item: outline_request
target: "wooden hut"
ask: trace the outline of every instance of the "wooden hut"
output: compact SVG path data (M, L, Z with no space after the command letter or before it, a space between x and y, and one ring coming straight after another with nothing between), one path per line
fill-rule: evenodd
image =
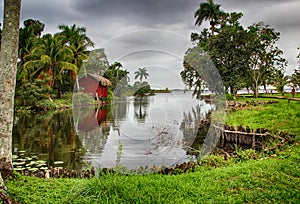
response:
M111 84L111 82L107 79L105 77L94 74L87 74L87 75L80 78L79 79L79 87L83 88L83 92L86 93L90 94L94 97L99 99L106 98L108 95L108 86L112 85Z

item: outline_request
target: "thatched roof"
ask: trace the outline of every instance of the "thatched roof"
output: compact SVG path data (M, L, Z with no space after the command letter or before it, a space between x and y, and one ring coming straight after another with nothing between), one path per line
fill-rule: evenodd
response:
M111 84L111 82L107 79L105 77L94 74L90 74L90 72L88 75L97 80L102 83L100 84L103 86L110 86Z

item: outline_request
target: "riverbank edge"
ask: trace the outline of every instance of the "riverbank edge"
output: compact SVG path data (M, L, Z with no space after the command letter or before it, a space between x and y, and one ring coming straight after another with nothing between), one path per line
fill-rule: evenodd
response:
M252 158L227 165L219 165L224 163L222 159L214 154L207 158L209 162L217 164L214 166L199 167L196 171L174 176L170 176L175 180L172 184L168 184L170 175L159 175L152 174L143 176L139 175L130 176L115 174L102 175L102 177L89 179L89 183L97 183L93 186L88 186L86 178L81 180L75 179L48 179L48 180L19 176L14 180L8 181L8 187L10 195L19 201L27 203L26 200L32 203L37 203L46 196L49 200L49 203L55 203L57 198L59 201L66 202L65 197L76 203L88 203L100 194L91 194L87 197L78 197L78 193L70 192L75 188L88 190L90 187L97 188L101 190L103 186L99 186L100 182L105 182L105 194L101 194L107 198L120 202L128 201L137 201L131 199L136 197L140 201L147 202L147 197L141 195L148 195L149 186L145 185L140 185L139 192L132 191L132 185L136 184L133 180L140 180L140 178L147 183L159 182L157 187L169 185L167 189L163 189L160 193L162 199L157 201L164 201L168 198L173 201L181 201L184 199L188 202L201 201L206 202L209 200L216 202L227 202L232 201L239 202L263 202L278 201L296 203L300 201L299 192L300 174L299 176L300 147L298 142L292 145L288 145L283 149L279 149L268 157L258 159ZM195 181L199 186L195 191L202 190L212 197L201 194L187 197L189 190L181 194L178 190L178 185L186 185L195 186ZM28 196L28 190L33 184L40 189L44 189L42 193L38 192L33 195ZM224 177L231 171L236 172L236 174L224 181ZM174 199L167 197L167 193L175 192L180 195L174 197ZM232 183L228 181L236 183L236 187L228 186L224 186L223 183ZM132 178L129 184L124 186L124 182L128 177ZM245 153L241 150L240 155L253 155L253 152ZM117 195L114 190L118 185L121 189ZM217 175L218 179L212 180L209 178ZM223 187L217 191L213 188L221 186ZM55 195L46 188L54 190ZM267 175L256 175L263 172ZM117 197L121 194L128 197ZM218 172L223 172L221 178ZM215 197L211 196L214 192L217 196ZM153 195L158 196L156 190ZM53 188L53 183L58 185ZM224 193L220 198L220 192ZM251 172L248 171L251 167ZM117 184L115 180L119 181Z

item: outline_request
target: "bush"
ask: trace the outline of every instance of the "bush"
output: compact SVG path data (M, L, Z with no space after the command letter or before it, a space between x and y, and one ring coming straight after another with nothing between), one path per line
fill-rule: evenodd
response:
M226 94L226 100L230 101L235 100L234 96L231 94Z

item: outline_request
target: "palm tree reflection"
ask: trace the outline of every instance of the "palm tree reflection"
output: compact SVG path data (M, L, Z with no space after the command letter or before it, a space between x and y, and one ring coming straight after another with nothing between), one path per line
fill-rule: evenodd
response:
M138 122L143 123L145 123L145 121L147 114L147 109L149 105L149 98L146 96L143 97L141 96L134 98L134 115Z

